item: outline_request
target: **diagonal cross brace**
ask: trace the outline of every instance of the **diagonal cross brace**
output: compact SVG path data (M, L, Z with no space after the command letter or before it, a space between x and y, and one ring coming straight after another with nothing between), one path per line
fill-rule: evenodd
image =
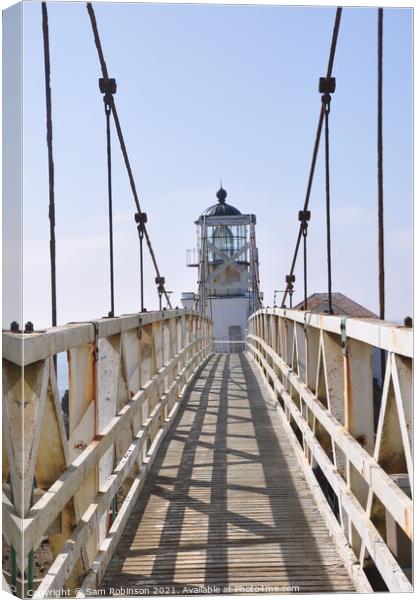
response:
M207 241L206 245L208 249L210 249L224 261L224 264L220 265L210 276L210 280L213 281L215 277L221 274L222 271L226 269L227 266L230 266L236 270L242 275L245 271L245 268L239 265L234 261L246 251L246 250L250 248L250 242L234 253L232 257L230 257L224 252L211 243Z

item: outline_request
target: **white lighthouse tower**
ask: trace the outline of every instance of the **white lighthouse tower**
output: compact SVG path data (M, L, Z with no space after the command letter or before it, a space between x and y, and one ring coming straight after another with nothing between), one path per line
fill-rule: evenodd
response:
M198 238L197 249L187 250L187 266L198 268L198 293L183 293L182 302L185 308L195 308L207 315L213 320L216 351L236 351L242 349L249 315L261 306L261 297L259 286L258 253L255 241L255 230L256 218L254 214L241 214L239 210L226 203L227 192L221 187L217 193L218 203L206 209L196 221Z

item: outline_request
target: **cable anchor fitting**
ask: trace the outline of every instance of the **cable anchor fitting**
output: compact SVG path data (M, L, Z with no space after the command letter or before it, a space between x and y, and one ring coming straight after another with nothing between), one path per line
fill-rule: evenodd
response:
M295 275L290 274L285 276L285 280L289 288L291 289L293 288L293 284L295 281Z
M305 237L307 236L308 222L310 221L311 215L311 211L309 210L300 210L298 214L298 220L300 221L303 235Z
M155 277L155 282L158 287L157 287L159 295L162 294L163 294L164 290L165 278L163 277Z
M117 90L117 86L115 78L99 78L99 87L100 91L104 96L105 111L108 116L110 114L113 97Z
M155 282L157 286L157 288L159 299L159 309L161 312L162 308L162 297L165 290L164 283L165 285L165 278L160 276L156 276L155 278Z
M140 213L135 213L135 221L137 224L137 228L139 235L141 239L144 237L145 229L145 224L148 222L147 213L143 212L138 212Z
M341 320L341 351L343 356L346 356L347 352L347 346L348 340L346 326L347 317L342 317Z
M294 290L295 275L291 274L289 274L285 276L285 280L287 285L287 289L289 293L290 299L290 308L292 308L292 298Z
M96 320L91 320L93 321L88 321L88 323L92 324L94 328L94 350L93 352L94 362L97 362L99 357L99 322Z
M336 85L336 79L333 77L320 77L319 82L319 91L322 95L321 99L326 113L330 113L331 94L335 93Z

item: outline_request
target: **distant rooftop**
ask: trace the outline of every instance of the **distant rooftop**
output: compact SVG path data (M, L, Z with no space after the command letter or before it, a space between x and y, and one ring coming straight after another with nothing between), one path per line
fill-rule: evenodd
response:
M373 318L378 319L379 317L375 314L361 305L341 293L332 293L332 306L335 315L344 315L349 317L368 318ZM314 293L307 298L307 310L316 313L328 313L328 293ZM293 307L296 309L304 309L304 301L303 301Z

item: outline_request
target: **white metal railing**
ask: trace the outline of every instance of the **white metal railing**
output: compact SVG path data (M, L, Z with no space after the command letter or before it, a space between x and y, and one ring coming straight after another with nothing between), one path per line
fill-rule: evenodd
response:
M3 423L6 452L3 457L3 534L6 542L16 557L16 565L20 575L13 584L19 593L29 594L28 586L35 591L35 597L49 597L59 590L96 589L142 488L148 472L166 432L175 417L187 385L212 352L212 323L194 311L170 310L66 325L31 334L3 333ZM65 429L58 391L54 355L66 351L68 363L68 437ZM31 582L30 563L41 543L47 540L54 560L41 581ZM116 512L117 499L121 505Z
M354 577L371 574L376 568L390 591L412 591L411 581L413 528L411 490L412 486L412 369L413 335L411 329L372 319L357 319L276 308L259 310L249 320L248 350L258 363L278 402L278 408L305 472L308 482L312 484L320 503L327 497L337 503L336 517L328 515L331 531L340 545L349 544L353 559L348 566ZM383 382L379 386L381 350L385 368Z
M222 337L218 336L217 338L213 340L213 344L214 352L221 353L241 353L245 351L246 347L246 342L244 339L227 337Z
M196 248L191 248L193 249L187 249L186 252L186 265L189 266L193 266L197 267L199 265L200 261L200 250Z

